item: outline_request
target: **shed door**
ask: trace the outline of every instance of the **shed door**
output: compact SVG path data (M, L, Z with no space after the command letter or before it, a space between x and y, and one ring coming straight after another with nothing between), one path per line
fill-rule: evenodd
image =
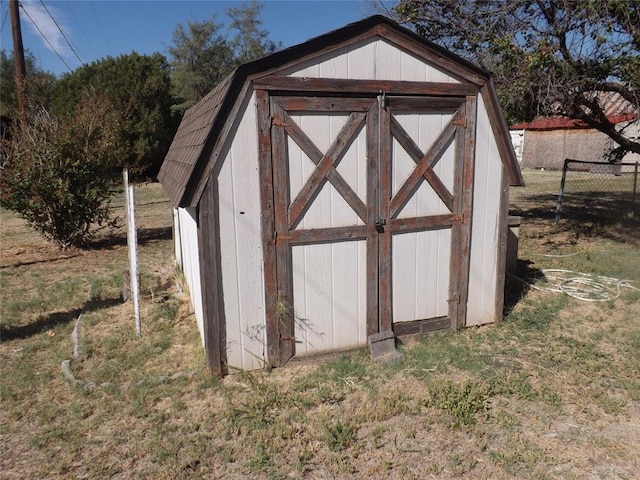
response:
M276 308L280 364L293 355L299 356L366 345L368 335L392 328L400 335L459 325L464 323L468 272L473 135L464 135L473 126L469 113L475 114L475 98L402 97L382 96L368 98L273 96L270 100L277 289Z

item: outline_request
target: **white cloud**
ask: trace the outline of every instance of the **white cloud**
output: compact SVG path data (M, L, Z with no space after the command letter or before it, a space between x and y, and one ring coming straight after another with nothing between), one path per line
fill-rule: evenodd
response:
M31 0L22 0L20 3L27 18L22 20L23 25L26 24L35 35L40 37L45 47L55 53L56 52L61 56L67 58L71 58L73 54L60 30L40 1ZM61 22L62 17L52 6L47 5L48 10L68 36L70 31Z

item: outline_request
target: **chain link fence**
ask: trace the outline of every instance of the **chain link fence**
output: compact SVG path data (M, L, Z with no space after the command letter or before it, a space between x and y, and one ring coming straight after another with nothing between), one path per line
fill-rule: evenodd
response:
M561 217L575 219L595 217L616 219L627 217L638 218L640 197L638 182L639 163L621 163L613 164L606 162L594 162L565 159L563 169L560 191L558 196L555 220L557 226Z

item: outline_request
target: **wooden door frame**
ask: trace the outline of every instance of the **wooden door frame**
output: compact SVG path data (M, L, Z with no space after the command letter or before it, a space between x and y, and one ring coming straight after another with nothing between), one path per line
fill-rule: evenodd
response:
M409 97L387 97L380 123L381 188L379 212L388 224L380 239L380 331L392 329L398 335L421 333L449 327L454 329L464 326L466 319L466 308L470 259L471 219L476 104L477 99L477 95L438 97L427 96ZM440 229L451 228L451 238L448 310L448 316L397 323L393 322L392 273L392 237L394 233ZM455 115L426 152L422 152L394 118L391 103L399 111L423 112L436 111L448 112ZM399 220L396 216L409 199L418 179L425 179L452 213ZM391 144L394 137L421 168L415 168L410 177L394 196L391 192L392 160ZM454 177L453 192L449 192L431 168L428 158L441 155L453 136L454 142Z
M454 194L454 215L460 221L454 221L452 227L449 312L448 320L434 319L428 329L464 326L466 315L466 305L470 259L471 215L475 137L475 121L478 87L472 84L451 84L450 94L444 94L446 85L429 83L357 80L305 79L282 77L265 77L254 82L256 98L259 154L262 241L263 245L265 289L265 313L268 363L272 366L283 366L294 354L293 287L291 267L291 244L318 243L318 239L304 237L304 233L277 237L276 232L290 230L275 213L289 206L288 189L275 189L274 185L288 185L288 171L274 168L274 160L287 146L283 128L272 129L273 106L271 96L288 97L302 97L314 93L337 96L344 95L343 101L349 103L349 99L380 98L379 93L424 96L438 95L444 98L465 95L465 121L457 126L455 150L463 156L463 165L454 172L455 191L463 195ZM379 207L381 177L388 173L375 171L367 177L367 205L376 205L376 208L367 208L366 226L343 227L353 240L366 239L367 335L392 327L390 301L381 301L380 290L387 289L386 297L391 295L391 272L379 271L391 266L390 261L382 265L380 251L384 246L379 243L387 241L389 252L391 235L379 235L374 225ZM367 158L370 169L380 168L380 155L391 148L391 135L381 135L380 108L371 108L366 111ZM413 325L403 325L400 329L412 334ZM389 282L389 286L380 286L381 273ZM462 261L454 261L459 255L463 256ZM380 318L390 319L381 325ZM421 332L425 327L418 325Z
M460 156L463 162L456 162L456 169L454 173L454 191L454 212L461 219L452 226L452 247L450 265L450 283L449 310L450 328L457 329L464 327L466 323L466 318L469 282L473 196L475 159L476 119L477 111L477 95L465 97L465 116L458 122L456 136L456 157Z

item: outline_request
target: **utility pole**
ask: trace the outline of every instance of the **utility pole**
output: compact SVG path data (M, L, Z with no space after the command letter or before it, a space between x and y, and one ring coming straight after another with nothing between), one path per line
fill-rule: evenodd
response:
M15 72L16 93L20 118L24 120L25 112L25 84L26 72L24 52L19 14L19 4L18 0L9 0L9 7L11 19L13 39Z

